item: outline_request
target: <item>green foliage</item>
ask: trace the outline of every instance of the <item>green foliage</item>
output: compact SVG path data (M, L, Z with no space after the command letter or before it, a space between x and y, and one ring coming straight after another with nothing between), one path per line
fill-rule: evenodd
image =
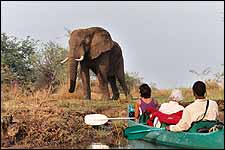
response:
M152 90L155 91L153 90L158 90L157 85L155 82L150 82L149 84Z
M15 37L6 35L7 34L3 33L1 35L1 75L3 75L3 79L1 80L2 82L11 80L15 80L20 81L21 86L26 87L30 82L34 82L36 78L34 70L35 55L35 51L38 41L36 41L28 36L24 39L20 40Z
M125 79L129 90L133 90L133 89L137 88L137 85L138 87L141 83L143 79L141 76L140 78L137 72L132 72L130 73L126 72L125 75Z
M59 46L59 45L52 42L48 42L48 43L43 45L43 48L40 49L37 54L37 58L38 58L35 64L35 65L37 69L38 78L35 85L39 88L49 88L50 86L54 88L53 89L57 88L60 84L64 83L66 78L66 66L60 64L60 61L66 57L66 49L63 48Z
M14 74L7 65L1 64L1 84L5 84L3 83L8 84L10 84L10 81L14 80L14 78L15 80L17 76L15 72Z
M12 83L12 81L19 81L20 86L23 89L43 88L47 88L51 86L55 88L61 83L65 82L66 77L66 72L65 65L60 65L60 61L66 57L66 50L58 45L52 42L48 42L48 43L41 46L38 42L28 36L24 39L20 40L15 37L6 35L7 34L3 33L1 35L1 83L8 84Z

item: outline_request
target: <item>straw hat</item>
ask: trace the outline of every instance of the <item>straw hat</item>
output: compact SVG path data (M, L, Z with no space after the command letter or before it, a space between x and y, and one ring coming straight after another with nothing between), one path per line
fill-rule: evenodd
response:
M179 101L183 100L183 97L181 91L177 89L173 89L175 90L172 90L172 92L170 96L169 95L169 99L175 101L179 102Z

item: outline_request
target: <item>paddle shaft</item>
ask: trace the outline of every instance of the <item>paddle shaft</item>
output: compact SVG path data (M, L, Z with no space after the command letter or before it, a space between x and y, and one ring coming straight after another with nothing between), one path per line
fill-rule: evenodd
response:
M149 129L145 130L135 131L130 132L130 134L142 133L145 132L158 131L163 130L159 128L160 129Z
M116 118L100 118L95 120L122 120L135 119L134 117L118 117Z
M105 115L101 114L89 114L85 116L84 119L86 124L93 125L99 125L104 124L109 120L123 120L134 119L134 117L121 117L113 118L109 118Z
M164 128L152 128L152 127L150 128L146 126L135 125L137 126L132 126L125 129L124 134L124 135L128 140L132 140L141 139L146 135L151 132L155 132L156 131L160 132L166 129Z
M109 120L115 120L122 119L126 120L130 119L134 119L134 117L118 117L116 118L106 118Z

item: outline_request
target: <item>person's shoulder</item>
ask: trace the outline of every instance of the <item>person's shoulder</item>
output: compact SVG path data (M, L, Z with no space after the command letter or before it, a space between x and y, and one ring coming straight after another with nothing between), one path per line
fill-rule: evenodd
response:
M182 107L184 110L185 107L181 105L179 106Z
M191 103L184 108L187 109L194 107L194 106L199 104L195 103L195 101Z
M210 104L217 105L218 105L216 101L214 100L209 100Z
M185 107L179 104L178 105L179 107L183 109L185 108Z
M165 109L168 107L168 103L164 103L160 104L160 110Z
M154 97L152 97L152 99L154 103L158 103L158 100Z
M164 102L166 103L162 103L161 106L166 106L170 103Z
M136 100L136 104L142 105L141 104L141 99L137 99L139 100Z

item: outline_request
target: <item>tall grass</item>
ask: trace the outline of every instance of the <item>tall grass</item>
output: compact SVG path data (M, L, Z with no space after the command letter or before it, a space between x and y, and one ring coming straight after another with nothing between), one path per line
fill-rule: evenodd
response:
M30 101L29 103L35 103L40 105L41 104L46 102L44 101L55 100L77 99L83 100L83 93L82 89L81 82L77 83L76 91L73 93L69 93L68 90L68 85L66 84L61 85L61 86L53 95L49 90L51 89L45 89L32 92L33 93L26 94L27 92L19 88L12 88L3 84L2 86L1 84L2 96L2 100L5 101L11 101L11 103L16 103L17 100L24 103L28 103L28 101ZM207 88L207 98L215 100L224 100L224 89L219 86L214 82L206 82ZM152 92L152 97L154 97L161 103L167 102L168 98L171 93L172 89L154 89ZM97 81L92 81L91 84L91 90L92 101L89 101L90 105L93 101L99 101L99 100L103 102L100 98L101 98L101 92L98 86L99 85ZM179 88L182 92L184 99L184 101L189 102L193 101L194 99L193 93L191 88ZM133 100L135 100L139 98L139 93L138 86L132 89L137 89L131 91L131 95L133 96ZM122 90L120 96L121 101L116 101L117 103L124 102L130 102L130 100L125 100L126 97L124 95ZM110 95L112 95L112 92L110 88ZM109 104L113 105L113 102Z

